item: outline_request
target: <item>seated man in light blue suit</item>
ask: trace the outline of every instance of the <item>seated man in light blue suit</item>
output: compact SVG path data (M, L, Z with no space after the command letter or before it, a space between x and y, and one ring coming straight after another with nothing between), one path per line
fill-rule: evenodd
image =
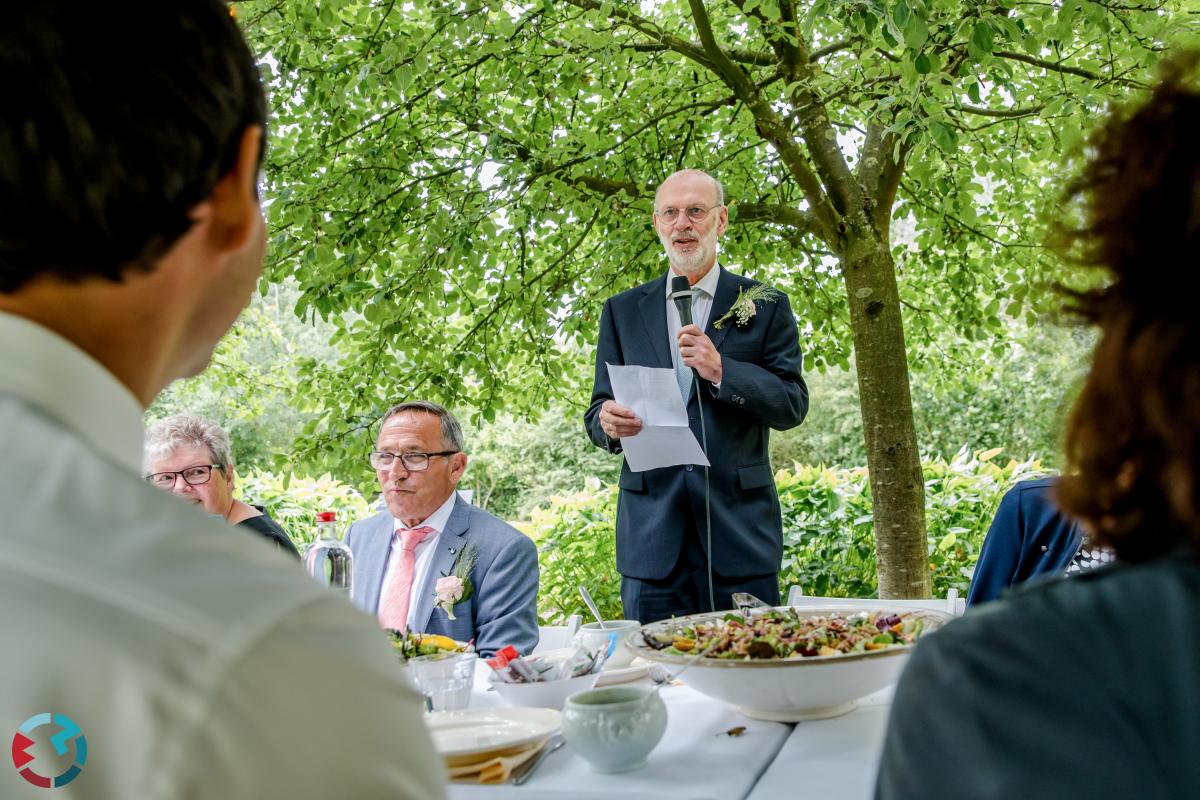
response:
M378 478L387 510L351 526L345 539L354 556L353 601L364 610L377 616L385 628L441 634L460 641L474 640L477 651L487 658L508 644L527 655L539 639L536 609L539 576L535 544L518 530L457 496L456 485L468 466L462 431L454 417L443 407L423 400L397 404L385 414L371 460ZM463 592L456 599L456 584Z

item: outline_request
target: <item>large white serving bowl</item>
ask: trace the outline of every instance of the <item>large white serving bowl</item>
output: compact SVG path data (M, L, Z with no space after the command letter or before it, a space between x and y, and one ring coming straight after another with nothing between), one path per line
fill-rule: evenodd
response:
M895 683L914 645L896 645L884 649L862 653L781 660L735 660L700 658L679 679L701 693L735 706L747 716L763 720L789 722L835 717L854 709L857 699ZM660 663L674 673L694 658L656 651L637 636L630 644L637 655ZM931 610L915 610L888 606L886 600L869 610L908 615L924 620L926 634L953 618L949 614ZM643 626L643 631L651 633L674 629L693 622L721 619L727 612L717 612L661 621ZM801 616L827 616L834 613L844 616L862 613L863 607L794 607Z

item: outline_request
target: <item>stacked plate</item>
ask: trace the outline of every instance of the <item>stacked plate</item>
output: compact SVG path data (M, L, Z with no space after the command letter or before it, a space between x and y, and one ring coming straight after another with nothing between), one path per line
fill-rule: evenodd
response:
M516 753L558 732L561 726L561 712L553 709L516 707L504 708L468 709L435 713L426 716L426 722L436 749L449 768L474 763L493 757L500 757Z

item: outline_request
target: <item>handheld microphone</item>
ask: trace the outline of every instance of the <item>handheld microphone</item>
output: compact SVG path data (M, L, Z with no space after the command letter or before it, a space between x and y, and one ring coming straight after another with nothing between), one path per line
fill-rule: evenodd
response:
M682 327L692 324L692 307L693 297L688 280L685 276L676 276L671 279L671 296L678 311Z

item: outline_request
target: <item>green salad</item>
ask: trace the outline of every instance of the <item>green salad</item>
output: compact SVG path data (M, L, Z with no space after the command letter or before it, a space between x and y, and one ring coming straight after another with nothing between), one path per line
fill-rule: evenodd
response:
M913 644L924 631L924 622L918 615L886 612L861 613L844 616L836 613L801 616L793 607L785 610L771 610L747 620L738 614L727 614L723 619L685 625L643 635L648 646L669 654L686 655L707 651L704 657L719 659L792 659L860 653Z

